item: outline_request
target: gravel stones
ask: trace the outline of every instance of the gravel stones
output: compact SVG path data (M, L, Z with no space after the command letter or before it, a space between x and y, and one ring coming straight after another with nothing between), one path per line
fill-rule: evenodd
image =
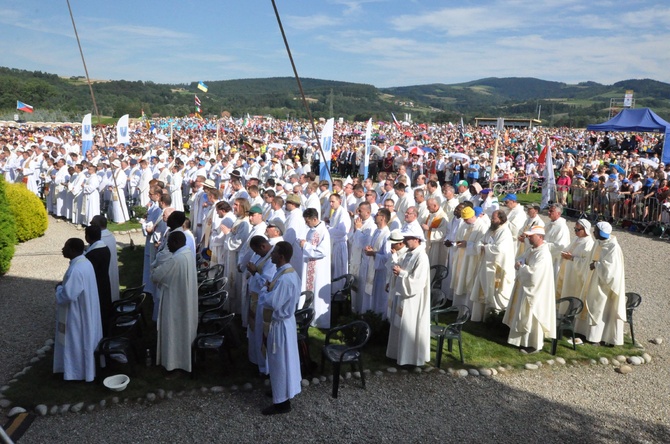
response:
M18 406L14 407L9 411L9 412L7 416L10 417L16 416L17 415L21 413L25 413L27 411L23 408Z
M537 364L530 363L526 363L524 366L525 369L528 370L538 370L538 368L539 368Z
M656 337L652 339L649 341L653 344L657 345L661 345L663 342L663 338L661 337Z
M39 415L40 416L46 416L48 412L48 408L47 406L43 404L40 404L35 407L35 413Z
M632 372L633 370L631 366L627 365L622 365L616 369L617 372L621 374L628 374Z

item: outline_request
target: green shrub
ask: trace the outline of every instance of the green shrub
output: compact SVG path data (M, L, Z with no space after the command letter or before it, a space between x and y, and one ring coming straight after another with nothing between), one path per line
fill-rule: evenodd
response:
M32 192L27 189L23 183L15 183L13 184L6 184L6 194L10 209L14 217L15 223L16 237L19 242L24 242L42 236L46 231L48 224L48 220L46 210L42 201Z
M145 218L147 214L148 210L146 206L137 205L137 206L132 207L132 210L136 219Z
M11 211L6 194L6 184L3 176L0 174L0 274L4 274L9 270L12 258L14 254L16 241L16 237L14 217Z

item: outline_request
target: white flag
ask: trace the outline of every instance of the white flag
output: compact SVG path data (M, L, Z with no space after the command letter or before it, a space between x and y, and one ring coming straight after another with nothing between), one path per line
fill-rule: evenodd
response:
M93 136L91 120L91 112L90 114L85 115L82 121L82 134L81 138L82 142L82 154L85 158L86 153L92 146Z
M129 135L128 126L129 115L127 114L120 118L117 124L117 144L130 144L130 139Z
M320 170L319 174L320 180L330 180L330 174L331 156L334 128L334 118L329 118L322 129L320 141L323 152L320 164Z

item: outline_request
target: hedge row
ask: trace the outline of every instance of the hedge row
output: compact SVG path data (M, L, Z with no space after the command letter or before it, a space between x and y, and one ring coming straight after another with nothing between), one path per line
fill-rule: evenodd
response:
M46 210L41 200L21 183L9 184L5 182L4 177L0 174L0 274L5 274L9 269L17 241L24 242L43 235L48 227L48 219Z

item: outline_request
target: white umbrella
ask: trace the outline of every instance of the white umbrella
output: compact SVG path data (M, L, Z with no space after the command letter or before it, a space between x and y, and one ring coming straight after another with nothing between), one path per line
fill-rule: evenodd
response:
M639 160L640 162L648 165L654 167L652 168L657 169L659 166L659 164L653 160L651 159L643 158L639 158Z
M307 143L303 142L305 141L298 140L294 140L289 142L288 143L292 145L307 146Z
M158 139L164 141L169 141L169 138L166 136L162 134L159 134L155 137Z
M64 143L57 138L53 136L47 135L49 136L45 136L43 140L46 142L50 142L56 144L60 144Z
M275 142L273 143L268 144L268 148L273 149L282 149L284 148L284 144Z
M449 157L454 158L462 159L468 162L472 161L471 160L471 158L465 154L456 152L458 153L453 153L449 154Z

